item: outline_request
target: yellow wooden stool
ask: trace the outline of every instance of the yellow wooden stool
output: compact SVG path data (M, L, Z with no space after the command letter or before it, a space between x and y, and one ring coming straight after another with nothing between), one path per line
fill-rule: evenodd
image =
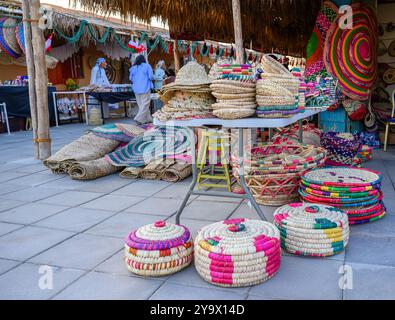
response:
M198 172L197 183L197 188L199 191L202 187L209 188L224 188L231 192L231 181L229 171L228 159L227 155L229 155L229 135L222 130L203 130L201 134L197 159L197 168ZM217 183L221 181L224 183Z

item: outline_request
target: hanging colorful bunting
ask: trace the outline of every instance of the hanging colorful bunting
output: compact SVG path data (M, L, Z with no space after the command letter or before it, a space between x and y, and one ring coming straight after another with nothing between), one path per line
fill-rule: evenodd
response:
M211 56L214 52L213 44L211 44L210 47L209 53Z
M140 53L144 51L145 49L146 48L142 45L132 40L130 40L128 44L128 48L136 53Z
M199 46L200 45L196 44L194 52L195 55L198 55L199 53Z
M378 72L377 68L378 26L375 12L369 5L362 3L356 3L352 5L352 15L351 19L353 24L351 29L342 22L342 15L338 15L328 32L324 53L325 64L328 71L334 77L338 79L342 93L352 99L360 101L367 101L370 91L373 87L376 81Z
M48 53L52 50L52 43L53 33L51 33L51 34L45 42L45 52Z

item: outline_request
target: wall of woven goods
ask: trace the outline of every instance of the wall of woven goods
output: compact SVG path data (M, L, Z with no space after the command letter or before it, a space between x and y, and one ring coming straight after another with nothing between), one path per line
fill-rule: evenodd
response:
M390 4L382 4L378 6L378 18L380 26L380 47L381 53L378 58L379 63L381 64L380 73L380 83L386 90L390 94L395 88L395 2Z

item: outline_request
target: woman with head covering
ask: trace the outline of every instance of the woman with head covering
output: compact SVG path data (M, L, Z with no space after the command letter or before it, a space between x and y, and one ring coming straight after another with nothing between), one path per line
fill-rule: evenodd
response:
M158 91L160 91L162 88L165 77L166 77L165 64L164 60L161 60L157 63L156 68L154 74L153 83L154 81L154 89ZM154 112L155 112L162 108L163 105L160 99L155 99L153 100L154 104Z
M163 81L166 76L165 68L165 64L164 60L161 60L157 63L154 75L154 89L156 90L160 90L162 89Z
M152 119L150 111L151 95L151 89L153 89L153 85L152 81L154 78L152 67L146 63L145 57L142 55L138 55L133 65L130 69L130 79L132 83L133 90L136 96L136 99L139 109L138 113L134 119L136 121L143 124L145 123L152 122Z
M103 87L111 85L107 77L105 70L107 63L105 59L101 57L97 59L96 64L93 68L92 67L91 74L90 85L95 85L101 87ZM107 103L103 102L103 117L108 119L109 115L109 106ZM89 104L92 105L96 105L99 109L100 107L100 101L96 100L93 97L89 99Z

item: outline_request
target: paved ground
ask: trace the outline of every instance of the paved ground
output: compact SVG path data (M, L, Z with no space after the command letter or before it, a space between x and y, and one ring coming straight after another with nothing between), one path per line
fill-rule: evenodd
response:
M67 176L51 174L41 163L32 157L31 132L20 132L9 136L0 134L0 299L234 299L395 299L395 149L386 153L379 151L367 167L381 171L384 175L383 187L388 214L382 221L352 228L350 243L345 253L326 259L301 258L284 255L280 272L268 282L251 288L233 289L223 289L211 285L200 279L193 266L172 276L158 279L147 279L132 275L127 272L122 260L123 239L131 229L162 219L174 221L173 215L187 189L188 181L176 184L155 181L133 180L124 180L114 175L90 182L73 181ZM247 205L234 200L224 200L208 197L194 197L186 209L182 222L194 233L201 226L230 217L258 217ZM78 137L87 127L78 124L60 126L51 130L54 151ZM354 289L339 289L340 271L343 265L353 279L347 283ZM53 288L48 290L50 275L47 265L52 267ZM273 208L264 208L268 218L272 219Z

